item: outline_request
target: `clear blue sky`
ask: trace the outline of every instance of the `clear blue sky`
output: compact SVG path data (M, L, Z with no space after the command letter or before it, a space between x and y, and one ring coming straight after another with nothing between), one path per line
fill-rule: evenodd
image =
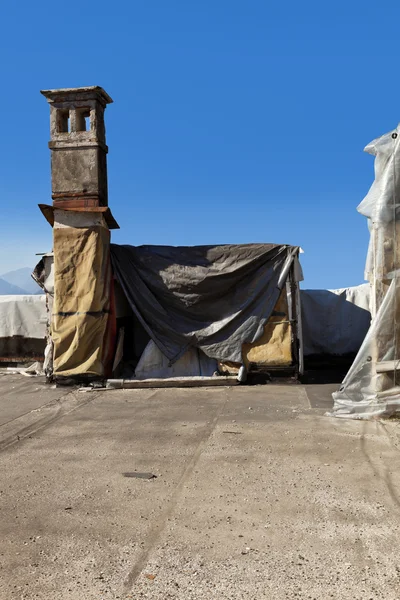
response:
M35 254L51 248L51 230L36 206L50 201L49 109L39 89L101 84L115 101L106 110L107 137L109 148L109 202L122 230L112 234L115 243L177 245L258 242L286 243L303 246L304 287L342 287L361 283L368 240L366 221L355 209L373 181L373 159L362 151L367 142L395 127L400 119L399 40L400 3L396 2L347 1L269 2L265 0L171 0L95 2L5 2L0 9L1 34L1 176L2 222L0 271L35 264Z

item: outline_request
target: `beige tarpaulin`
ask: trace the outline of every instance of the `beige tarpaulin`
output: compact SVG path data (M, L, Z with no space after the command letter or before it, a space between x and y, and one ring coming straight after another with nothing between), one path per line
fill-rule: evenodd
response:
M252 363L258 367L281 368L293 366L294 359L292 349L292 342L293 330L289 318L289 314L287 294L286 288L284 287L272 314L265 325L262 336L256 342L243 344L243 362L249 371ZM237 373L241 367L240 363L226 362L222 361L218 363L221 371L229 373Z
M68 224L60 225L54 224L55 294L52 321L52 336L54 344L54 374L61 376L86 375L101 376L105 375L105 365L107 361L109 333L111 270L109 251L110 235L108 228L102 224L85 227L68 226Z
M248 369L252 362L259 366L280 367L287 367L293 364L292 345L292 328L288 314L288 306L286 289L284 289L280 296L273 313L264 327L264 331L261 337L255 342L251 344L243 344L243 351L244 363Z

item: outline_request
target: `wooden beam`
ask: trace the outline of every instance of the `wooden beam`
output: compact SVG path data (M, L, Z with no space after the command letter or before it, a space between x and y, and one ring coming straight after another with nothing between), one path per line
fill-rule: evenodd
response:
M227 386L233 386L239 383L236 376L222 376L208 377L195 376L191 377L180 377L152 379L133 380L125 379L108 379L105 386L109 389L131 389L154 388L171 388L194 387Z
M400 360L398 359L399 360L386 361L378 362L376 365L376 372L379 373L393 372L399 370L400 370Z

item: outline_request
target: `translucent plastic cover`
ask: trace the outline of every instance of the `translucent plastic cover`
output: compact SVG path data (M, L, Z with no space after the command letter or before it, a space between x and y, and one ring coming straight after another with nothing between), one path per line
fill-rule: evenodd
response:
M333 394L334 406L332 415L356 418L368 418L380 415L390 415L400 410L400 282L399 278L400 254L400 126L394 130L368 144L365 151L375 156L375 179L367 195L358 207L358 211L367 217L370 234L370 241L365 272L371 286L371 326L352 366L338 391Z

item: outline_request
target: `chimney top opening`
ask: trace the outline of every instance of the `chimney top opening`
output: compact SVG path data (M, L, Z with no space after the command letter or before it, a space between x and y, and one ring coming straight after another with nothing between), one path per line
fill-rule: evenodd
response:
M71 130L71 124L70 119L69 110L63 110L59 109L58 111L57 109L57 132L60 133L69 133Z
M80 109L76 109L76 130L77 132L81 132L90 131L91 127L90 120L90 109L88 108L84 108Z

